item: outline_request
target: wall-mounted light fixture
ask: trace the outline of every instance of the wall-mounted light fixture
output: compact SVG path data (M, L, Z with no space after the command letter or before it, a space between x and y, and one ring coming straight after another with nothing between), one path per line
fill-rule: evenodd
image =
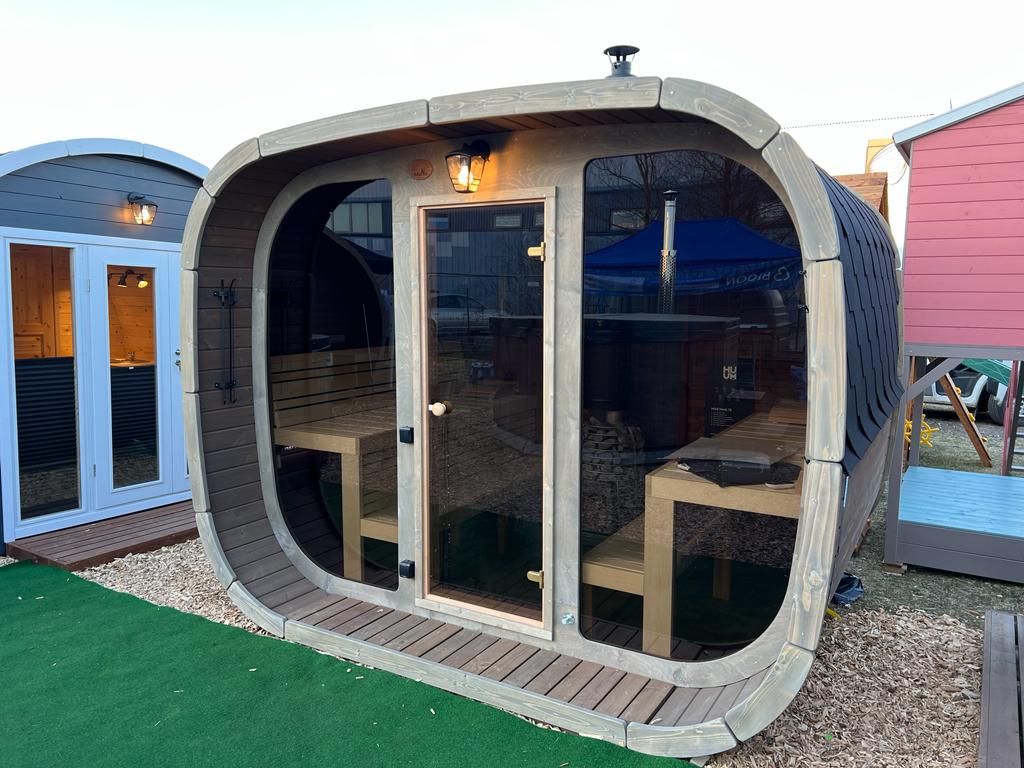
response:
M130 193L127 198L131 208L134 219L137 224L150 225L154 222L156 215L158 206L143 195L138 193Z
M133 275L136 279L138 289L145 288L150 284L144 273L138 273L131 269L120 272L108 273L108 280L114 277L119 278L115 286L124 288L128 287L128 277Z
M479 187L485 166L490 154L490 146L485 142L478 139L469 144L464 144L459 150L446 154L446 162L452 185L457 192L464 193L475 193Z

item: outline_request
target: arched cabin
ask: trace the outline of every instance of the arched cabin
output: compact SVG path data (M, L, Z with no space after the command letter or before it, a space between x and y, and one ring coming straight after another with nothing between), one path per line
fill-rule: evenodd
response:
M899 399L896 250L882 218L814 165L767 114L733 93L693 80L627 76L460 94L341 115L264 134L231 150L209 173L189 215L183 247L183 381L194 498L203 544L222 584L245 613L269 632L579 732L650 753L691 757L728 750L775 720L798 692L814 658L826 604L878 495L892 414Z

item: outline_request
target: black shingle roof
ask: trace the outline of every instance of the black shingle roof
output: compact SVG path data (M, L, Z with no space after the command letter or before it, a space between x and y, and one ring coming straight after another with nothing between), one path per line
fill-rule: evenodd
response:
M819 169L820 175L831 204L839 238L846 305L846 339L848 372L846 449L842 465L850 474L898 406L903 390L897 371L899 351L899 293L895 273L897 254L881 217L854 193Z

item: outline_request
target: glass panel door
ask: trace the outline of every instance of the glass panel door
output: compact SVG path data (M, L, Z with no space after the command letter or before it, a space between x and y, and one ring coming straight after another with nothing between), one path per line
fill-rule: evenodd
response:
M428 567L426 591L431 595L529 621L541 621L543 573L543 410L544 206L543 202L424 209L426 314L424 320L426 396L430 407L427 422L427 526Z
M76 378L76 346L74 338L71 263L71 251L67 248L22 244L10 244L11 301L17 434L18 480L20 503L20 520L25 521L56 513L77 510L81 505L78 408Z
M174 466L180 466L173 425L181 416L171 389L177 379L180 393L180 381L174 365L177 340L172 338L168 327L171 314L168 255L162 252L95 248L91 250L92 261L93 344L98 364L94 366L95 398L97 507L103 507L170 494L181 484Z

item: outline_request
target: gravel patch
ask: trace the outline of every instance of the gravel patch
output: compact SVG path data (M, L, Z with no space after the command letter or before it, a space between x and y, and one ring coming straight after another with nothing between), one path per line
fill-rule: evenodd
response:
M205 556L200 541L197 539L146 553L131 554L108 563L81 571L76 575L114 590L131 594L155 604L167 606L221 623L239 627L259 633L264 633L238 610L216 578Z
M16 562L14 559L3 556L0 556L0 567L11 564Z
M889 766L902 768L975 765L980 716L982 633L949 616L935 616L904 608L894 613L878 610L845 614L840 620L827 619L818 653L806 683L789 708L769 727L731 752L714 758L709 764L717 768L764 768L768 766L835 767Z

